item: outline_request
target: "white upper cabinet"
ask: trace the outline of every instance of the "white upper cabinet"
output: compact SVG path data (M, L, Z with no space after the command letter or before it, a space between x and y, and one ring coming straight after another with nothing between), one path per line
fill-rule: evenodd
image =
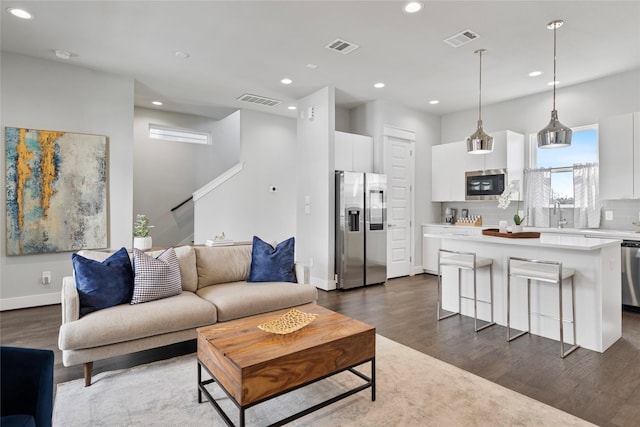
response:
M621 199L640 199L640 113L629 113L600 120L599 125L599 167L600 199L604 200Z
M520 180L520 189L522 185L522 176L524 165L524 135L509 131L501 131L490 133L494 138L494 147L493 152L486 154L467 154L465 141L437 145L432 147L432 201L436 202L449 201L465 201L465 172L472 171L498 169L506 169L508 181Z
M437 145L432 147L432 201L447 201L464 200L465 196L465 191L464 187L465 183L464 172L466 156L467 156L465 143L450 143Z
M361 172L373 172L373 163L372 159L373 149L373 141L372 137L336 131L335 134L335 170L339 170Z

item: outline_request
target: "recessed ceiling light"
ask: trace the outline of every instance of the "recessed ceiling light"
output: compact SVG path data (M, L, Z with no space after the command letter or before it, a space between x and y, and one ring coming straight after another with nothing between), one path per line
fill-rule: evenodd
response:
M161 106L164 104L160 101L152 101L152 104L157 106Z
M317 69L318 66L316 64L310 63L305 66L308 68L313 69Z
M175 54L176 57L180 59L186 59L190 57L190 54L186 52L182 51L176 51Z
M60 50L56 49L54 52L56 57L67 60L74 56L72 53L64 50Z
M289 108L287 109L292 110L296 110L297 108L296 106L292 105L287 107Z
M291 79L287 78L283 78L280 82L283 84L288 85L292 83L293 81Z
M403 7L404 12L409 13L415 13L421 11L424 6L425 5L421 2L417 1L412 1L405 3Z
M550 86L552 86L556 85L556 86L561 82L557 81L550 81L552 82L548 82L549 87Z
M544 74L540 71L533 71L528 74L528 76L532 77L536 77L541 75Z
M430 103L428 104L434 105L439 104L440 101L438 100L432 100L428 102Z
M15 8L8 8L7 11L14 16L19 18L28 20L29 19L33 19L33 16L27 11L23 9Z
M385 84L381 82L377 83L375 83L374 86L376 88L381 88L385 87Z

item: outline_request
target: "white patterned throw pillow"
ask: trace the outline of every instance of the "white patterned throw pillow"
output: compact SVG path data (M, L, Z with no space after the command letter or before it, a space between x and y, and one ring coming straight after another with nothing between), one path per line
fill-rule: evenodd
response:
M134 286L131 304L135 304L147 302L180 294L182 292L180 271L178 259L174 249L170 247L155 258L148 255L138 249L134 249Z

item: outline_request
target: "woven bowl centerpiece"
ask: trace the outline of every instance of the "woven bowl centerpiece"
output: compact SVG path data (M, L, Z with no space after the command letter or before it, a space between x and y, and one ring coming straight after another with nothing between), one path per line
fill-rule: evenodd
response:
M318 315L316 314L305 313L296 309L293 309L276 319L257 325L257 327L265 332L282 335L291 333L298 330L311 323Z

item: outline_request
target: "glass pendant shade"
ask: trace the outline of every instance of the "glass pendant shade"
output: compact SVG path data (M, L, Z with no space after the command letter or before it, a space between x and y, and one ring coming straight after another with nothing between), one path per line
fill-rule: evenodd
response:
M552 110L551 119L548 125L537 134L538 146L540 148L563 148L571 145L572 129L559 122L557 115L557 110Z
M556 107L556 84L557 80L556 75L556 30L562 26L564 22L561 20L557 20L550 22L546 27L554 31L554 75L553 98L553 109L551 113L551 119L548 125L537 133L538 148L560 148L569 147L571 144L572 130L559 122Z
M478 127L476 131L466 140L467 146L467 152L471 154L484 154L489 153L493 151L493 144L494 138L487 134L484 130L482 126L482 120L478 120Z
M479 71L479 116L477 124L477 130L466 140L467 148L467 152L470 154L485 154L493 152L493 146L494 138L487 134L484 130L482 125L481 112L482 103L481 99L482 91L482 55L487 52L486 49L479 49L473 53L479 54L479 65L480 63Z

